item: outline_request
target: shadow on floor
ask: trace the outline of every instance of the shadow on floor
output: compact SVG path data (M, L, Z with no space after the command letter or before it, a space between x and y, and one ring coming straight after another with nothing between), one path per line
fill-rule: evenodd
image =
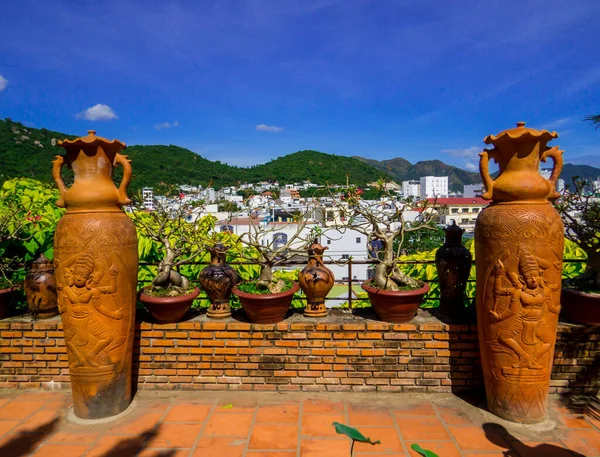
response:
M552 444L540 444L536 446L529 446L521 441L510 433L506 428L501 425L493 423L484 423L482 427L488 440L495 445L507 449L503 452L506 457L585 457L584 455Z
M0 448L0 456L18 457L31 455L32 451L36 448L48 437L56 430L59 422L59 418L55 418L55 419L39 426L26 432L20 432L3 445Z
M160 428L160 424L136 436L124 439L118 442L111 448L104 452L100 457L128 457L137 455L147 447L151 439L157 436ZM162 450L157 452L151 457L172 457L177 452L174 450Z

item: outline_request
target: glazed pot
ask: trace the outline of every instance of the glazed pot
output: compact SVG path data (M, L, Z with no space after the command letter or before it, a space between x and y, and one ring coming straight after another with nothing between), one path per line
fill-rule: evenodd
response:
M240 291L236 285L233 289L233 292L239 299L243 309L251 322L261 324L265 324L276 323L284 320L292 301L293 296L299 289L298 283L294 282L292 288L286 291L275 294L253 294Z
M28 306L33 317L43 319L50 318L58 314L56 281L55 281L53 265L52 261L46 258L43 254L33 262L32 266L25 279L24 286Z
M299 274L299 286L305 294L307 298L307 303L303 313L307 317L323 317L327 315L327 310L325 304L325 299L332 288L334 283L334 276L332 271L323 264L323 252L329 248L324 247L315 240L308 248L309 259L306 266Z
M200 291L197 286L192 292L184 295L169 297L157 297L148 295L142 290L139 295L139 299L145 306L157 323L162 324L181 322L190 309L195 298L199 295Z
M561 315L570 321L581 324L593 326L600 326L600 294L585 292L574 289L563 287L561 293Z
M83 419L100 419L116 415L125 410L131 402L132 364L137 287L138 257L136 228L132 221L123 211L121 206L130 203L126 191L132 176L130 161L119 153L126 146L118 140L111 141L97 136L93 130L85 137L57 142L66 152L64 156L57 156L53 164L52 176L61 194L56 205L68 209L56 226L54 242L54 266L59 308L64 329L75 415ZM71 187L67 187L60 175L64 165L73 170L74 181ZM123 166L123 179L118 189L111 178L116 165Z
M411 321L415 316L425 295L429 292L430 286L426 283L419 289L404 291L389 291L371 286L366 282L361 284L362 289L366 291L370 301L376 313L382 321L396 323L405 323Z
M210 300L210 305L206 315L211 318L226 318L231 316L230 296L232 288L238 281L238 277L237 273L231 266L226 263L226 255L228 247L218 243L208 249L211 255L211 264L202 270L199 276L200 283Z
M548 147L547 143L558 136L556 132L526 128L523 122L515 128L485 138L485 144L492 144L495 148L481 152L480 171L486 190L483 198L492 200L491 204L480 212L475 227L476 303L480 352L488 406L491 412L504 419L519 423L536 423L545 421L560 305L564 232L561 218L551 203L559 194L554 189L563 164L562 151L555 147ZM552 157L554 165L551 177L547 180L540 176L538 169L540 162ZM491 158L499 165L499 175L494 181L488 171L488 162Z

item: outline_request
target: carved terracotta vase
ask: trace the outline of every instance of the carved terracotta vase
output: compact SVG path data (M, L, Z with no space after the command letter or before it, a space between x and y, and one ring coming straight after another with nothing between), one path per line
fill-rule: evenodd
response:
M39 318L43 319L52 317L58 315L56 283L54 273L53 262L42 254L39 258L34 261L30 270L26 276L24 283L24 287L28 306L34 318Z
M232 289L238 282L238 277L237 273L231 266L226 263L226 254L229 248L221 244L216 244L208 249L211 256L211 264L202 270L199 278L201 286L207 294L210 300L210 306L207 312L207 316L211 318L225 318L231 316L230 298Z
M484 142L495 147L480 154L480 171L486 190L483 197L493 202L478 215L475 231L477 290L477 316L482 365L484 375L488 405L491 412L507 420L520 423L535 423L543 421L546 415L548 387L552 368L560 301L563 249L563 225L561 219L551 202L559 196L555 189L563 163L562 152L557 146L548 147L547 143L559 135L555 132L526 128L524 123L518 123L516 128L486 137ZM546 180L538 172L540 161L545 162L550 157L554 162L550 179ZM499 165L499 174L494 181L488 172L488 163L491 158Z
M453 221L452 225L445 228L445 243L437 250L435 258L440 289L440 311L445 315L451 317L459 317L465 313L464 296L472 262L472 256L470 252L462 243L462 237L464 230Z
M334 283L334 276L331 270L326 267L323 263L323 252L329 248L324 247L315 240L308 248L309 259L307 265L299 274L299 284L307 298L307 304L304 310L305 317L323 317L327 315L327 310L325 304L325 299L332 288Z
M95 419L113 416L125 410L131 401L131 376L136 300L138 261L137 240L135 226L128 216L122 211L121 206L130 202L125 192L133 173L128 159L119 153L126 146L118 140L111 141L95 136L95 131L89 131L89 136L58 142L66 151L65 156L58 156L53 163L53 177L60 191L60 198L55 204L68 209L56 227L54 260L59 309L63 323L68 356L75 415L84 419ZM61 169L64 164L74 171L74 183L68 189L61 177ZM115 187L112 178L113 168L119 164L123 167L123 178L119 188Z

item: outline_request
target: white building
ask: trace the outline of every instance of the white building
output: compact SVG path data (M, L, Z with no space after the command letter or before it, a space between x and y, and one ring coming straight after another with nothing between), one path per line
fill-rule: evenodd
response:
M153 211L155 208L154 201L153 188L148 187L144 187L142 191L143 206L147 209Z
M431 176L420 177L420 198L448 198L448 177L446 176L441 177Z
M336 281L347 281L349 272L347 261L350 259L363 261L368 259L367 244L366 236L354 230L348 230L341 232L335 229L331 229L325 231L321 237L320 242L323 246L328 248L324 254L324 260L327 266L333 273ZM352 264L352 280L360 282L367 280L367 272L369 265L365 264ZM333 263L327 263L334 260L337 264Z
M420 198L420 187L421 189L420 181L412 180L407 181L402 181L402 193L404 198Z
M464 185L463 193L463 197L466 198L470 198L481 197L485 190L483 185L484 184L481 183L477 184L472 184Z

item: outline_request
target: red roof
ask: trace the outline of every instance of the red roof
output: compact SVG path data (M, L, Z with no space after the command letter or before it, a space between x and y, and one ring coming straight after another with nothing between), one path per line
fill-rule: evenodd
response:
M436 206L445 205L482 205L487 206L489 203L489 201L479 197L453 197L451 198L438 198L436 199L432 198L428 198L427 200L429 204L435 204Z

